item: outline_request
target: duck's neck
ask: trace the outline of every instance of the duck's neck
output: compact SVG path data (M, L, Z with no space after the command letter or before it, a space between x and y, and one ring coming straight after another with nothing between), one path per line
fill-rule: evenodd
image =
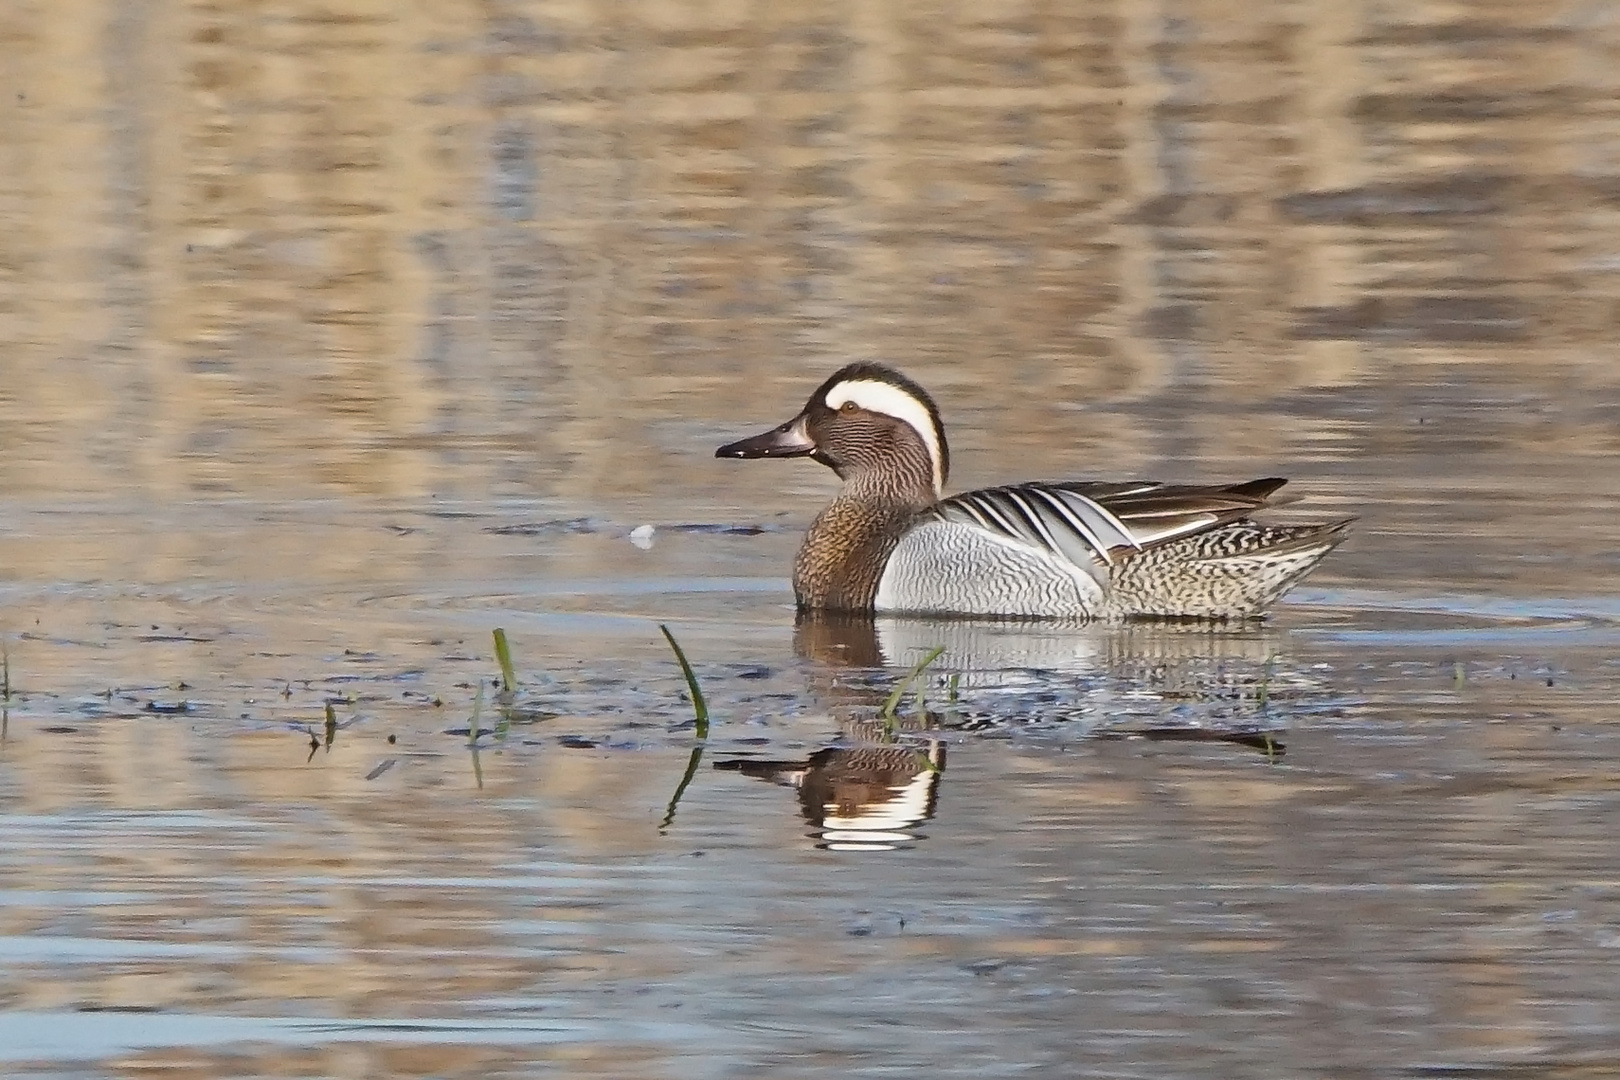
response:
M851 477L834 500L819 513L811 525L795 561L794 584L799 609L865 612L872 610L883 571L899 539L921 511L934 502L931 486L903 495L891 490L878 490Z

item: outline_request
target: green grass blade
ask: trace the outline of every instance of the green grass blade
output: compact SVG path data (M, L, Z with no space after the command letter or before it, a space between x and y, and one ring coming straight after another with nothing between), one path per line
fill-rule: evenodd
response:
M482 677L480 677L469 724L469 740L468 745L477 787L482 790L484 784L479 753L479 739L481 732L481 719L484 703L485 693Z
M324 731L325 739L324 744L328 752L334 743L338 725L334 707L329 702L325 707L325 727Z
M905 692L924 670L944 653L946 647L942 645L936 647L914 666L895 688L886 701L880 713L885 720L891 721L895 718L898 705Z
M481 732L480 726L485 697L484 683L479 678L473 706L471 718L469 722L469 744L476 744Z
M709 715L707 705L695 674L682 649L666 625L659 623L659 628L673 650L689 688L695 715L696 735L699 740L706 740L709 732Z
M659 827L660 832L664 832L672 825L680 800L695 776L705 748L700 744L693 748L684 774L667 806L666 813Z
M494 646L496 655L501 671L503 691L510 694L516 690L517 684L509 646L504 629L496 628L493 632Z

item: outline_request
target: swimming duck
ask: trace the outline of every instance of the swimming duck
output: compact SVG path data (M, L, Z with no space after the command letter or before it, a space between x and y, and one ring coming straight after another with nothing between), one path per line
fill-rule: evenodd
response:
M1265 526L1250 519L1287 480L1268 478L1230 485L1199 486L1144 482L1030 482L943 496L950 456L938 408L923 387L886 365L857 361L824 381L796 417L764 433L719 447L719 458L810 457L832 469L844 483L836 498L816 516L795 559L793 583L800 610L1108 619L1139 617L1230 619L1258 616L1343 541L1352 518L1322 524Z

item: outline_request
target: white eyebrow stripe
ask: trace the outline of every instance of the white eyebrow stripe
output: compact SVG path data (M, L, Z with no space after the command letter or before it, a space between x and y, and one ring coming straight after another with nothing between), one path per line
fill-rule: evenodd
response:
M930 457L936 498L942 493L944 480L942 453L932 414L924 404L911 394L887 382L865 379L842 381L828 391L824 403L835 411L851 401L861 409L890 416L910 425L922 441Z

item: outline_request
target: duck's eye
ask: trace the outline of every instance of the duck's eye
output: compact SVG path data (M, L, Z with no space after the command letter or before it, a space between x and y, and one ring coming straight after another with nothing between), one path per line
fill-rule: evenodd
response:
M859 406L852 400L843 403L841 407L841 411L847 413L855 411Z

